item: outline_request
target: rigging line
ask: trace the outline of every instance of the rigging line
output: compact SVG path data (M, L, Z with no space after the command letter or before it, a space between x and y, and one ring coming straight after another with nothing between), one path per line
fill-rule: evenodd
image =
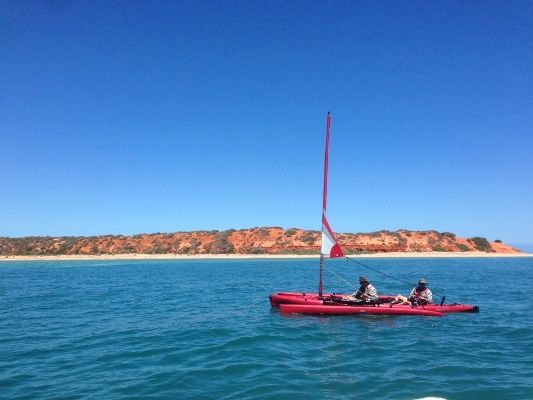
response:
M339 275L332 270L329 269L324 266L324 270L325 270L333 275L338 279L342 281L354 289L358 289L358 287L354 285L350 282Z
M345 258L359 265L369 269L373 271L388 277L399 281L408 285L414 286L418 286L403 280L399 278L389 275L371 267L354 259L347 256L345 256ZM443 298L444 296L438 294L432 291L432 294L440 298Z
M396 280L397 280L408 285L413 285L412 283L408 282L396 277L389 275L371 267L365 264L358 261L347 256L345 258L355 263L371 270L378 273L393 279Z

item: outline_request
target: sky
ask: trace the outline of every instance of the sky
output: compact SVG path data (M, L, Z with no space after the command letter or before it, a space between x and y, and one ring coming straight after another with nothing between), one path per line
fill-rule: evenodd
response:
M41 1L0 2L0 236L92 235L238 229L260 226L295 227L320 230L321 221L323 157L326 112L332 115L327 219L335 232L365 232L402 229L448 231L463 237L479 236L514 244L533 245L533 2L523 1L428 2L423 1Z

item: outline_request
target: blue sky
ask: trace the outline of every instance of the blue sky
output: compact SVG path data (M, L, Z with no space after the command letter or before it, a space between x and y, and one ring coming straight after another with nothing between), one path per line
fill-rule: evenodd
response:
M28 1L0 3L0 236L126 234L274 226L320 229L323 149L326 111L332 112L328 214L331 227L338 232L366 232L384 229L432 229L514 243L533 243L533 6L532 2L318 1L169 2L115 1Z

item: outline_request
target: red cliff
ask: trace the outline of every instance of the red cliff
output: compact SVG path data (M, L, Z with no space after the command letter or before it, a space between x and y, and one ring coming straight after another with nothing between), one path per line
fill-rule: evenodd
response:
M295 228L285 229L278 227L260 227L248 229L220 231L204 231L165 233L143 234L132 236L112 235L85 237L46 237L0 238L0 256L25 255L64 255L115 254L256 254L318 254L320 245L320 232ZM451 233L442 233L435 231L413 231L399 230L394 232L384 231L369 233L338 233L337 237L346 254L384 252L476 252L499 253L521 253L498 240L490 242L483 237L459 238Z

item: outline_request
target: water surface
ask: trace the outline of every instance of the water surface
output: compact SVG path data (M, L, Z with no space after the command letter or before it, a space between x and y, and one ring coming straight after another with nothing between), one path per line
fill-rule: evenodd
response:
M317 260L258 260L2 262L0 268L0 398L19 399L127 398L242 399L358 398L407 399L436 396L448 399L533 399L533 360L529 348L533 342L533 312L529 301L532 297L533 258L500 258L496 259L373 259L361 261L373 268L413 284L421 275L428 279L433 292L454 301L479 305L481 313L447 315L443 318L375 316L352 317L282 316L267 303L270 291L316 291L318 273ZM381 293L406 294L412 287L345 260L331 260L326 267L356 285L358 275L366 274ZM351 288L331 274L325 273L327 291L346 292Z

